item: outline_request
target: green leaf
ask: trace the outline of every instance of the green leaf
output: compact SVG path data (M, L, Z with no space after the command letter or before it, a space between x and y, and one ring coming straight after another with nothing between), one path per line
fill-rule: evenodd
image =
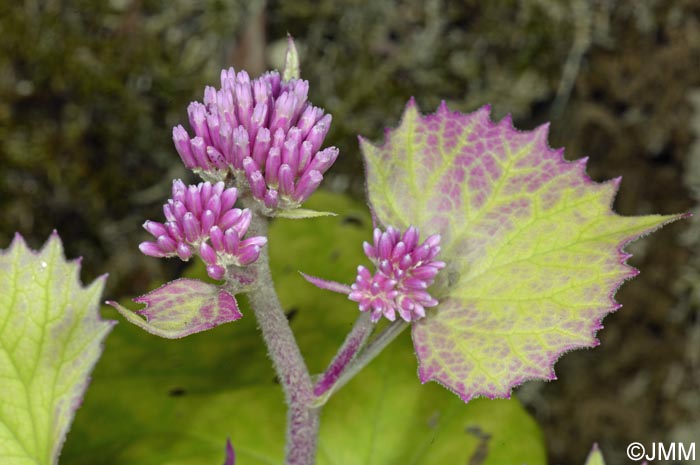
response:
M546 463L541 434L537 425L516 400L479 400L466 405L448 392L438 386L421 386L415 379L415 360L408 336L395 342L356 378L329 401L322 417L319 456L319 464L368 465L433 465L477 463L484 465L522 464L534 465ZM476 461L476 457L483 457L482 461Z
M107 352L94 377L93 384L64 453L70 465L208 465L221 462L221 449L226 437L230 437L236 452L237 465L276 465L283 462L285 415L283 396L251 312L246 311L246 301L241 301L244 317L234 325L226 325L173 342L150 336L132 325L120 325L109 340ZM323 413L318 465L349 465L370 463L403 464L400 460L420 458L422 465L456 464L479 448L482 441L464 429L476 426L493 435L489 447L491 464L496 465L503 452L519 459L507 463L544 464L543 440L536 425L516 400L467 405L435 386L423 387L415 379L415 359L405 339L381 356L330 400ZM309 201L310 208L338 210L339 215L310 222L277 221L271 223L269 249L276 287L311 371L319 374L327 365L360 311L343 295L326 292L305 282L299 270L347 283L353 281L357 264L364 260L361 243L370 233L372 223L365 206L338 195L318 191ZM383 451L358 424L392 437ZM189 277L205 277L203 265Z
M61 240L54 232L42 249L36 252L29 249L18 233L9 248L0 252L0 284L3 290L0 294L0 422L0 456L3 465L55 465L76 410L80 405L92 370L102 351L102 343L115 322L102 320L99 316L98 305L105 281L104 275L85 288L79 281L79 261L65 261Z
M682 215L621 217L610 209L620 179L605 183L594 183L585 173L585 160L565 162L561 151L548 148L546 125L528 133L514 129L509 118L497 123L490 121L488 106L468 115L450 111L444 104L433 115L421 116L412 100L407 106L400 127L387 133L385 144L380 147L361 141L366 164L369 200L379 222L401 229L416 225L423 237L440 233L442 252L438 258L448 263L431 292L441 303L413 328L413 339L419 361L419 377L424 383L432 379L446 386L466 401L476 396L509 397L512 387L532 378L554 379L553 363L566 351L598 345L595 333L601 328L601 318L619 307L612 296L623 282L638 273L624 262L630 256L621 249L631 241L677 219Z
M586 460L585 465L606 465L602 454L597 444L594 444Z
M337 216L337 214L332 212L309 210L311 209L300 209L282 210L277 210L272 213L271 216L282 218L293 219L299 219L314 218L328 216Z
M219 286L210 284L194 279L178 279L162 286L141 297L136 298L133 302L145 304L145 308L134 312L113 301L106 302L118 310L127 320L152 334L169 339L175 339L211 329L222 324L240 319L242 315L238 308L237 302L233 296ZM145 321L140 315L146 316Z
M292 79L300 79L300 68L298 52L292 36L288 34L288 45L285 57L285 63L283 72L282 77L284 81L288 81Z

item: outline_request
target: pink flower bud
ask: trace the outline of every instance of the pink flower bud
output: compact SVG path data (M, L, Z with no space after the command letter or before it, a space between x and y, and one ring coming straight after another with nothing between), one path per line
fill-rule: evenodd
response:
M297 171L298 174L304 172L312 158L313 155L312 150L313 149L312 144L308 141L304 141L301 146Z
M258 166L264 167L267 158L271 143L271 139L270 132L268 128L262 127L258 132L256 136L255 143L253 149L252 157Z
M223 170L227 168L227 162L223 154L216 149L212 145L207 148L207 156L212 166L216 167L218 169Z
M225 251L230 254L237 254L238 252L239 239L237 231L231 228L225 231L224 236L224 241Z
M213 279L220 280L225 276L225 268L221 266L217 265L210 265L206 267L207 274Z
M269 154L265 166L265 178L268 186L277 187L278 181L278 174L279 168L281 164L281 157L280 150L274 147L269 150Z
M188 169L192 169L196 167L197 163L191 150L189 137L185 129L180 125L173 128L173 139L176 149L184 164Z
M178 242L184 241L184 232L182 228L178 222L174 221L170 221L165 224L168 234L168 235L174 239Z
M167 235L168 233L167 228L163 224L156 222L148 220L143 225L144 229L154 236L156 238L161 235Z
M282 149L281 158L282 164L285 164L289 166L294 174L296 174L298 166L299 158L299 143L289 138L284 144Z
M214 217L218 218L221 212L221 198L219 193L218 195L214 195L210 197L206 204L205 208L213 213Z
M212 106L216 105L217 101L217 92L215 88L210 86L206 86L205 88L203 102L206 107L209 108Z
M378 268L373 276L365 267L359 267L356 281L352 286L348 298L358 303L361 312L371 312L371 320L376 322L383 316L393 322L397 314L406 321L412 321L425 317L425 307L434 307L439 303L426 290L432 283L439 270L446 265L442 262L432 260L439 251L440 236L431 236L421 245L418 241L418 232L415 227L409 227L403 236L395 228L389 227L384 233L377 227L373 233L373 244L365 242L363 246L365 253Z
M267 104L271 96L271 84L263 79L257 79L253 81L253 92L254 98L256 105L263 104Z
M260 103L255 106L251 119L251 127L249 130L249 137L254 140L259 130L265 127L267 123L268 115L268 105L265 103Z
M175 200L171 205L175 220L179 222L183 219L184 215L187 213L187 209L184 203L184 202L179 201Z
M248 82L243 81L241 82L237 82L234 89L237 108L236 116L240 124L249 132L251 128L251 122L253 110L253 101L252 90Z
M210 169L210 165L209 160L206 154L206 148L207 146L203 138L197 136L190 141L190 144L193 156L194 157L199 168L206 171Z
M298 78L283 82L278 72L268 72L253 80L245 71L237 72L230 68L221 71L221 88L205 87L203 103L192 102L187 110L191 128L195 136L190 139L186 129L179 125L173 129L173 142L185 166L202 175L205 179L226 180L233 178L239 183L247 183L257 193L253 196L264 206L266 214L269 210L297 208L321 182L322 176L339 156L336 148L319 151L328 132L332 119L331 115L324 115L324 111L308 102L309 83ZM262 176L263 186L260 177L250 169L244 169L243 162L248 157L252 158ZM283 164L289 167L284 169L284 185L280 187L280 168ZM176 217L175 207L171 207L169 213Z
M225 212L231 209L234 205L237 199L237 190L234 188L229 188L224 191L220 194L221 208L221 212Z
M278 204L278 192L274 189L268 189L265 195L264 201L264 205L269 209L273 209L277 208Z
M176 249L176 252L179 258L184 261L188 261L190 257L191 259L192 254L192 250L190 246L182 242L179 242Z
M224 239L224 233L219 227L215 225L209 230L211 244L215 251L220 252L225 252Z
M319 120L323 115L323 110L319 108L308 105L304 110L299 119L297 126L301 130L302 139L306 139L309 133L312 128Z
M203 261L208 265L217 265L217 255L215 250L207 242L202 242L199 249L199 254Z
M261 172L259 170L252 173L248 178L249 185L251 190L251 193L256 199L263 200L266 192L266 186L264 178Z
M294 192L294 175L289 165L283 164L280 168L278 173L279 181L279 191L282 196L291 196Z
M314 152L318 151L330 128L332 117L330 114L327 114L319 121L315 124L309 133L306 139L312 144L312 151Z
M167 236L161 236L157 238L156 243L158 247L164 254L168 254L174 252L177 246L177 242L171 238Z
M188 107L188 112L190 123L196 135L197 136L202 138L206 145L211 145L211 140L209 134L209 129L207 125L206 109L200 102L192 102Z
M225 189L223 181L213 185L208 182L187 186L179 180L175 180L171 191L176 199L169 199L163 210L168 220L165 224L149 221L144 222L144 228L155 237L156 241L144 242L138 246L144 254L156 257L178 257L183 260L188 260L195 252L207 263L210 276L216 279L223 277L227 266L244 266L252 263L257 259L261 247L267 243L267 238L259 236L245 238L253 215L249 209L240 210L234 207L237 197L236 188ZM255 169L255 162L249 157L245 165ZM262 179L259 169L251 172ZM265 193L263 181L261 196Z
M211 210L205 210L201 217L201 227L202 231L206 233L215 225L216 217Z
M248 135L247 131L245 130L243 126L238 126L234 131L234 138L235 142L233 150L234 151L233 160L233 166L237 169L242 169L242 163L245 158L250 156L250 151Z
M196 242L200 237L201 233L201 229L200 222L192 212L187 212L184 216L182 222L186 240L191 243Z
M160 247L156 242L149 241L147 242L143 242L139 244L139 250L144 254L148 256L159 258L164 256L165 254Z
M272 146L280 150L281 151L283 145L286 139L286 133L284 129L280 128L273 132L271 131L273 135L273 139Z
M238 259L241 265L248 265L252 263L257 260L260 254L260 248L257 246L250 246L245 248L241 248L238 255Z
M301 203L307 199L318 187L323 179L323 176L318 171L312 170L304 173L297 184L293 196L294 200Z
M218 113L212 113L206 112L206 125L208 130L207 132L209 135L210 141L207 148L212 147L212 148L221 147L220 134L220 123Z
M243 211L239 209L232 209L223 214L219 220L218 225L221 229L225 231L230 228L239 221Z

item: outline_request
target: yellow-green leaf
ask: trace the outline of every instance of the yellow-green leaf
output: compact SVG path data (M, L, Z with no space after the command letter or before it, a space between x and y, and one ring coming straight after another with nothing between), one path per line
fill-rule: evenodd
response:
M81 404L91 371L101 354L103 341L115 322L102 320L99 315L99 301L106 277L101 277L86 288L79 281L80 261L69 262L65 260L60 239L54 232L41 250L34 252L28 248L21 236L17 235L8 249L0 251L0 394L0 462L4 465L55 465L76 410Z
M447 263L431 293L441 303L412 328L413 339L419 362L419 374L421 381L438 381L467 401L476 396L509 397L512 387L532 378L553 379L555 361L568 350L598 345L596 335L604 316L618 308L613 296L622 283L638 273L624 262L629 256L622 249L629 242L683 216L677 215L619 216L610 209L620 179L604 183L593 182L585 173L585 159L571 162L547 145L547 125L528 132L514 129L509 118L492 123L488 106L468 115L451 111L443 104L435 114L422 116L412 100L407 106L400 127L387 132L385 144L377 147L362 140L370 203L379 222L402 230L413 224L423 236L441 234L442 254L437 258Z

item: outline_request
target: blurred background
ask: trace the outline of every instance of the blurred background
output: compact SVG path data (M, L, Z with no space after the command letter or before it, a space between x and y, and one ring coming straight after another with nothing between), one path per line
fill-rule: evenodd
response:
M566 148L566 158L590 157L588 172L597 181L624 176L615 208L622 215L692 211L700 198L700 4L695 0L546 0L512 1L385 0L203 1L176 0L40 1L0 2L0 244L4 248L17 230L38 247L55 227L61 233L69 257L84 256L84 282L109 271L107 296L114 299L145 292L149 282L173 278L182 271L180 263L143 257L136 247L147 236L140 226L146 218L159 219L173 176L191 180L172 147L171 127L186 120L186 104L202 96L203 86L218 84L219 69L232 65L255 74L282 64L287 31L295 37L302 59L302 76L311 82L310 100L334 115L328 143L340 147L342 156L325 182L325 188L363 197L362 165L356 135L379 141L385 127L397 125L405 102L413 95L424 112L432 112L443 99L454 109L469 111L490 102L496 119L511 113L518 128L529 129L551 120L550 145ZM692 441L700 437L700 255L700 225L691 219L670 226L629 248L643 273L616 294L624 308L606 319L599 349L570 353L556 365L559 381L548 383L530 382L516 393L544 429L551 464L581 464L593 441L600 444L610 463L626 463L625 448L630 441Z

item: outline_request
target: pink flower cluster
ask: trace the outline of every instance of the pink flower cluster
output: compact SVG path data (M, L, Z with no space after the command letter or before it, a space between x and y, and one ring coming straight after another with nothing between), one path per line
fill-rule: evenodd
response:
M297 79L282 81L278 72L269 72L252 81L245 71L235 72L233 68L221 71L221 88L205 87L203 103L192 102L188 108L189 121L196 137L191 138L181 124L173 129L173 139L177 150L186 167L198 173L206 180L216 181L225 180L229 173L233 173L239 187L249 189L252 195L267 211L296 208L309 197L322 181L323 175L335 161L339 150L334 147L319 150L331 125L332 116L307 102L309 81Z
M423 243L419 245L419 234L416 228L411 226L402 234L396 229L390 226L385 233L376 227L373 236L373 246L365 241L363 245L365 253L378 268L373 276L365 266L359 266L356 281L351 287L349 299L359 303L360 310L364 312L371 311L371 319L374 323L384 316L391 321L395 320L397 311L401 318L409 322L425 317L425 307L434 307L439 303L426 290L433 282L439 270L445 267L445 262L434 260L440 251L440 235L431 235Z
M164 206L165 224L147 220L143 226L156 240L144 242L138 246L145 255L156 257L170 257L177 256L186 262L193 254L197 254L206 262L208 275L215 279L223 279L227 266L244 266L257 261L261 248L268 242L265 237L257 236L244 239L250 223L252 215L250 210L233 208L237 198L237 188L226 189L223 181L213 185L208 182L187 186L180 180L174 180L172 188L172 197Z

